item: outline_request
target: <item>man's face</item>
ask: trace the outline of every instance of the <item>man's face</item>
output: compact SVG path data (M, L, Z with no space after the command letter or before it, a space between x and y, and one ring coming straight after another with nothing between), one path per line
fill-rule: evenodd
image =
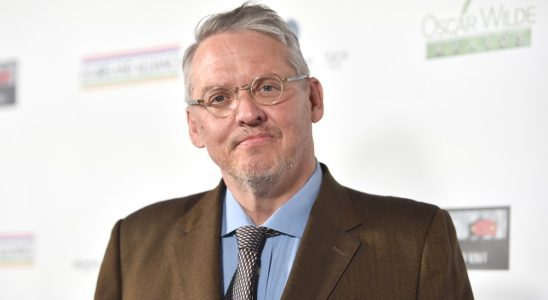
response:
M276 105L268 106L257 104L246 90L240 91L237 106L233 112L224 118L217 118L200 106L191 106L187 110L190 136L196 147L206 147L210 156L220 168L225 178L229 176L241 184L253 187L254 184L267 185L289 180L296 181L303 171L308 170L315 163L311 123L321 120L323 109L321 84L313 78L307 81L286 82L281 98L286 100ZM266 35L252 31L218 33L203 41L195 52L191 71L192 99L200 99L208 87L221 85L233 87L251 83L254 78L263 74L276 74L283 78L288 76L297 75L288 62L288 51L283 44Z

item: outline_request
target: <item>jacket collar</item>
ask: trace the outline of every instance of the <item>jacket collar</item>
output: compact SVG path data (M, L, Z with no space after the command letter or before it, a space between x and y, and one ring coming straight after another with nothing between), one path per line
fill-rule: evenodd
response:
M362 224L360 217L356 214L346 188L337 183L329 172L326 166L321 164L324 174L321 188L317 199L313 207L287 283L281 299L302 299L306 298L323 299L327 298L332 291L361 244L358 239L350 234L351 230Z

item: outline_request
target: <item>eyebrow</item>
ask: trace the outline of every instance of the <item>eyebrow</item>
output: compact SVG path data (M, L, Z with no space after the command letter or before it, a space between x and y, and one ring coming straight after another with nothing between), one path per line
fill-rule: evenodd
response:
M203 97L207 91L211 90L212 88L219 87L226 87L232 89L233 87L233 86L225 84L215 84L213 85L208 85L204 87L200 90L200 97Z

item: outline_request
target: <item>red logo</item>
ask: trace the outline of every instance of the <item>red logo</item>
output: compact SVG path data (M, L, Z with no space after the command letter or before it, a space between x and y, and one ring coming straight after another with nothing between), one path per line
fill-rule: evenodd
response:
M11 70L0 70L0 85L6 85L11 84L12 80L12 74Z
M470 225L470 230L471 236L475 237L484 238L493 238L496 236L497 228L497 224L495 221L487 219L478 219Z

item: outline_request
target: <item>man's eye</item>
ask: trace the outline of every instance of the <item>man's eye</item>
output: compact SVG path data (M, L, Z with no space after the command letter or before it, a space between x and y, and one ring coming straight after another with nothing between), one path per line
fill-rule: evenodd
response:
M207 97L207 105L213 107L220 107L228 105L232 99L231 100L232 97L229 92L220 92L218 93L213 93Z
M211 103L219 103L225 101L225 96L222 95L218 95L216 96L211 99Z
M261 92L272 92L274 90L274 86L270 85L264 85L260 87Z
M256 92L258 95L265 96L276 95L280 92L281 88L281 87L278 83L270 82L267 81L262 83L256 88Z

